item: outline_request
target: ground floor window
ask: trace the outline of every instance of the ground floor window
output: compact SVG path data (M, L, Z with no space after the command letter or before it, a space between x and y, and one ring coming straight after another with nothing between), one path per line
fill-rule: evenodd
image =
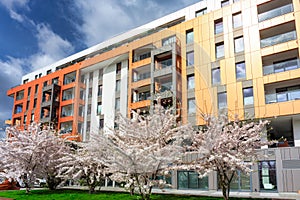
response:
M263 190L277 190L276 175L276 161L272 161L272 160L270 161L262 161L258 163L259 176L260 184L260 189Z
M178 171L178 189L199 189L208 190L208 177L199 178L199 174L197 172L191 171Z
M246 174L239 171L238 171L232 181L230 185L231 190L246 191L251 191L252 187L251 189L252 181L251 176L250 174Z

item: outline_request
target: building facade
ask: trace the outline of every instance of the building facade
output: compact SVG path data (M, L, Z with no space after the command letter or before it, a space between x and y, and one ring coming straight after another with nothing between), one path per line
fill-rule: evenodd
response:
M217 114L225 111L230 118L236 114L242 119L263 118L271 121L268 131L268 138L282 140L283 144L268 147L260 152L270 156L261 158L250 177L240 174L232 186L232 190L251 191L261 191L294 192L300 190L300 184L295 177L300 177L300 74L299 51L300 25L300 4L298 0L202 0L197 3L132 30L24 76L20 85L9 90L7 94L15 99L11 122L24 128L34 121L50 124L60 130L62 136L73 136L77 139L85 141L89 139L89 134L102 128L106 129L115 127L114 120L117 113L130 117L130 111L139 109L146 114L150 111L153 100L157 94L161 95L164 103L177 109L184 123L190 122L195 125L203 125L202 113ZM191 188L209 190L218 190L217 177L214 173L203 179L199 179L196 173L191 171L179 171L172 174L172 183L175 188L182 189Z

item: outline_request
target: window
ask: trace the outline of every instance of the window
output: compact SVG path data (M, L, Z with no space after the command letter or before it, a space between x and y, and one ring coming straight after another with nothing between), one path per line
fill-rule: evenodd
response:
M163 39L162 40L162 46L170 45L171 44L176 42L176 36L174 35Z
M58 84L58 76L57 78L53 78L52 80L52 84Z
M37 83L35 86L35 94L39 93L38 92L39 86Z
M189 51L191 52L187 52L186 55L186 65L189 66L193 66L194 64L194 51Z
M243 37L237 37L239 38L235 38L234 41L235 53L243 52L244 50L244 42Z
M201 16L207 13L207 8L206 8L196 11L195 15L196 17Z
M34 99L33 109L34 108L36 108L37 100L38 99Z
M193 29L189 29L191 30L187 30L186 33L186 44L189 44L194 42L194 34Z
M120 91L121 82L122 81L118 80L116 82L116 91Z
M98 74L100 80L101 79L103 78L103 69L99 69L99 76Z
M99 122L99 128L104 128L104 119L100 119Z
M225 92L220 92L222 93L218 93L218 98L217 96L218 100L218 109L222 109L227 108L227 93Z
M24 81L23 79L23 84L24 84L28 83L29 79L25 79Z
M220 75L220 67L212 69L212 83L213 85L218 84L220 84L221 80Z
M98 102L97 107L97 114L99 115L103 114L101 113L102 111L102 102Z
M88 98L91 98L92 96L92 88L89 88L88 94Z
M50 70L47 70L46 74L47 72L47 75L52 73L52 72L51 68Z
M275 161L269 160L271 161L264 161L258 162L259 179L260 183L260 189L265 190L275 190L277 189L276 176L276 161Z
M240 62L235 64L236 66L236 79L241 79L246 78L246 75L245 62Z
M91 82L93 79L93 72L90 72L89 75L89 81Z
M115 108L116 110L120 110L120 98L116 98L115 103Z
M33 113L31 115L31 122L33 122L35 117Z
M88 104L87 113L89 116L91 113L91 104Z
M233 19L233 28L238 28L242 26L242 16L240 11L239 13L233 14L232 21Z
M229 0L223 0L221 3L221 7L225 7L225 6L229 5Z
M24 124L28 123L27 122L27 115L24 115L23 125Z
M254 104L253 89L254 88L250 87L248 88L244 88L243 91L244 105L252 105Z
M121 67L122 67L121 63L117 63L116 68L116 72L117 76L119 74L121 74Z
M208 190L208 176L204 177L200 179L198 173L193 171L178 171L178 175L177 173L178 179L178 189L189 189L187 188L195 189L199 189Z
M27 101L26 106L26 110L28 110L29 109L30 101Z
M98 85L98 96L102 96L102 92L103 86L102 85Z
M241 0L233 0L233 3L239 2Z
M224 42L220 42L222 43L217 43L216 46L216 57L217 59L220 58L224 57Z
M35 75L35 79L38 79L38 75Z
M39 76L39 78L42 77L42 73L40 73Z
M190 98L192 99L188 99L188 114L191 114L196 113L196 105L195 98Z
M220 19L219 19L214 22L214 26L215 34L219 34L223 32L223 22L222 18Z
M29 87L28 90L28 98L30 96L31 92L31 87Z
M187 89L194 89L195 87L194 74L190 75L188 75L187 78Z

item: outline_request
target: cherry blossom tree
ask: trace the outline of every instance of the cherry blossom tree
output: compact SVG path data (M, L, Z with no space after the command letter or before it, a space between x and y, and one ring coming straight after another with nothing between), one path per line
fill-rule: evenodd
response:
M237 174L237 170L248 174L251 170L251 165L257 160L258 152L257 150L264 146L273 143L262 139L262 135L268 122L266 121L241 121L237 119L233 121L229 121L225 114L218 117L205 117L207 124L203 129L198 132L195 132L192 138L192 145L186 155L193 154L197 154L193 160L184 159L178 167L179 168L196 170L202 178L212 171L217 171L219 185L222 190L223 198L226 200L229 198L230 184L233 179Z
M6 130L8 135L7 139L0 144L0 153L3 165L2 166L3 170L0 175L7 178L12 178L16 180L20 180L26 188L26 192L29 193L32 186L36 179L37 178L42 178L47 180L48 187L51 189L55 189L58 183L56 177L57 173L56 166L58 163L57 158L61 156L63 152L67 151L68 149L63 140L55 135L55 133L45 126L43 130L40 130L40 125L34 123L28 127L27 130L22 131L15 127L10 127Z
M134 192L140 195L143 200L150 199L153 186L162 187L166 182L162 180L157 180L157 176L163 176L168 173L167 168L175 161L179 159L184 151L182 143L185 137L193 128L189 125L182 125L177 122L177 115L173 114L174 110L170 109L165 110L160 104L154 107L153 113L147 116L143 116L138 112L132 112L133 118L131 119L121 116L116 120L117 128L113 130L109 133L105 133L104 136L93 134L88 149L96 155L99 150L99 146L102 146L109 151L105 162L109 169L109 172L113 174L110 178L118 182L126 182L125 188L131 191L131 195Z
M89 193L93 193L96 186L100 186L106 175L106 167L103 161L105 151L99 149L102 155L98 157L94 156L91 152L88 151L86 147L89 144L84 144L76 143L77 149L71 152L66 152L64 156L60 160L62 163L58 166L59 172L59 176L66 180L71 179L75 181L79 181L83 179L89 188Z

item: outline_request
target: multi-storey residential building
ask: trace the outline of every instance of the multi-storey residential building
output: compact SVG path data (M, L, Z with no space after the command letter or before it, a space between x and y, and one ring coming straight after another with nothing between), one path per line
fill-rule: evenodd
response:
M300 0L203 0L195 4L132 30L24 76L20 85L9 90L8 95L14 98L12 123L24 127L33 121L49 123L61 130L60 135L65 136L73 135L83 140L88 140L90 132L114 127L114 120L117 112L130 117L130 110L140 109L147 115L155 97L158 93L164 98L164 103L177 109L184 123L190 122L195 125L203 125L202 113L218 114L220 112L227 112L229 116L238 115L240 119L261 118L270 120L268 131L269 139L284 139L286 143L267 147L260 152L269 156L261 158L250 176L241 175L232 183L232 190L294 192L300 190L300 183L297 179L300 175L300 76L299 49L300 27ZM190 188L208 190L218 190L216 174L212 173L207 178L199 179L196 173L191 171L179 171L173 173L172 182L175 188L182 189Z

